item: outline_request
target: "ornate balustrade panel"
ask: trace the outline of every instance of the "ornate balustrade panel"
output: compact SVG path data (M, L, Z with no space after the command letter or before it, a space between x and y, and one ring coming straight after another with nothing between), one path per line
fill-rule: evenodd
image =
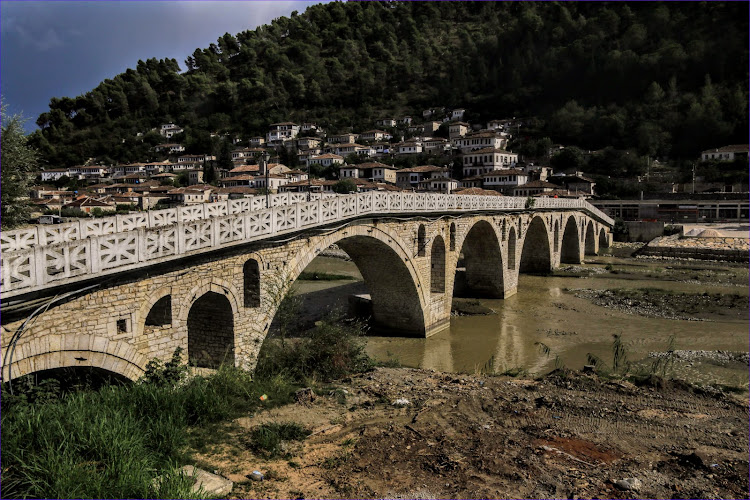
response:
M359 215L434 212L457 212L473 210L524 210L528 199L520 197L509 197L369 192L350 195L313 194L308 202L306 193L287 193L268 197L273 208L266 209L265 196L96 219L86 219L70 223L1 232L0 239L2 246L0 292L12 295L42 288L68 279L135 268L149 263L222 246L257 240L284 233L350 219ZM613 220L582 199L535 198L534 208L583 210L608 225L613 225Z

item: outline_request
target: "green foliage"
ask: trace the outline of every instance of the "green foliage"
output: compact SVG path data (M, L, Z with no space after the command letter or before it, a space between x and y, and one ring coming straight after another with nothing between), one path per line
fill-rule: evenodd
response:
M530 196L528 196L525 201L525 208L528 209L532 208L535 206L536 200L534 197Z
M49 111L39 116L32 142L51 165L67 166L106 155L116 161L134 161L152 156L154 136L145 135L140 143L134 136L171 120L185 128L184 143L189 153L205 153L218 150L209 133L228 133L248 136L264 134L272 121L315 121L331 131L372 128L373 119L389 114L419 114L426 106L466 106L477 122L508 116L539 117L538 136L588 149L634 149L640 154L691 158L711 146L745 142L748 122L746 7L743 3L619 3L603 7L593 3L463 2L333 2L309 7L303 14L275 19L270 24L233 35L224 35L208 47L195 50L186 60L184 73L174 59L149 59L76 98L52 98ZM722 28L722 37L704 28L707 21ZM444 126L437 135L446 136Z
M343 179L334 184L332 188L335 193L343 194L347 194L352 193L357 191L357 187L353 180L346 178L348 179Z
M181 354L178 349L167 363L151 361L139 383L118 386L107 385L97 391L85 390L62 395L54 381L29 386L14 384L15 396L9 395L3 386L2 428L3 432L3 494L10 498L192 498L190 480L177 474L177 468L189 459L184 455L189 428L203 429L263 406L290 403L296 386L281 376L253 379L249 372L230 366L222 366L212 376L185 378L186 367L180 360ZM282 429L282 439L289 439L289 429ZM264 403L259 400L261 393L269 397ZM161 481L154 481L155 476L161 476Z
M10 229L28 221L30 210L28 204L23 200L27 195L27 190L31 171L36 167L38 160L38 154L35 148L31 147L24 132L23 126L25 119L20 115L9 115L6 105L3 101L0 105L0 115L1 127L0 144L2 184L0 206L0 220L3 229Z
M283 454L281 446L283 441L300 441L305 439L311 432L311 431L294 422L286 422L284 423L272 423L262 424L253 428L250 435L249 447L255 452L266 458L275 458Z
M294 341L283 344L272 339L267 339L260 352L256 373L266 378L283 374L300 383L309 379L317 379L329 381L355 373L367 371L373 367L373 362L366 353L362 338L365 333L364 327L358 323L346 324L339 318L329 317Z

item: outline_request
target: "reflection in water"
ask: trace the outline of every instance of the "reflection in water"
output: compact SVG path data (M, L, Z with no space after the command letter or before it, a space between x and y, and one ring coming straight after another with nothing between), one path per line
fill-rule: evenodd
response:
M494 315L453 317L448 328L427 339L392 337L367 337L367 352L377 359L385 360L394 357L406 366L454 372L474 372L480 369L491 359L494 370L500 372L515 368L523 368L534 374L553 369L556 355L567 368L580 369L586 362L587 354L592 353L607 362L611 362L612 334L622 334L631 361L646 358L649 351L665 351L670 336L675 335L676 349L748 351L747 318L721 321L681 321L632 315L597 306L566 291L582 288L602 289L655 287L676 292L699 293L748 293L737 287L717 285L713 286L671 281L605 278L546 277L521 275L517 294L506 299L481 299L481 304L498 312ZM331 272L342 271L356 273L353 264L329 259L315 259L316 270ZM548 357L541 352L537 341L549 346L551 353ZM747 367L732 374L747 379ZM329 283L334 287L346 283ZM318 290L322 283L314 283Z

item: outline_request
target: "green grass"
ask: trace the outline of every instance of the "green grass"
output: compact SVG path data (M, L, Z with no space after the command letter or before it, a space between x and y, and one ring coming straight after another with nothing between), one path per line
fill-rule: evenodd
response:
M254 381L248 372L226 365L210 377L197 377L178 383L138 383L127 386L106 386L96 391L86 390L65 395L54 401L29 402L20 397L3 398L2 422L3 454L2 489L5 498L191 498L190 479L182 477L177 472L181 464L192 463L187 453L191 428L199 435L210 436L217 423L262 406L283 404L292 400L294 386L280 376ZM265 403L260 403L259 396L264 393L270 396ZM157 475L163 477L159 483L152 481Z
M295 422L287 422L285 423L269 423L260 425L252 429L250 436L249 447L255 452L266 458L274 458L283 455L281 444L284 441L300 441L305 439L311 432Z
M370 369L373 363L365 353L361 326L326 321L298 341L281 346L273 342L261 357L255 374L230 366L222 366L212 375L186 378L187 368L181 363L179 351L169 362L150 362L141 381L124 385L111 385L65 392L55 383L47 382L35 385L14 384L15 395L8 394L3 385L1 422L2 432L2 492L6 498L191 498L190 480L177 473L182 465L196 463L190 456L191 450L207 452L222 443L232 419L265 408L293 402L295 390L310 379L331 380ZM310 433L296 423L264 425L253 431L251 444L271 456L279 452L282 441L303 439Z

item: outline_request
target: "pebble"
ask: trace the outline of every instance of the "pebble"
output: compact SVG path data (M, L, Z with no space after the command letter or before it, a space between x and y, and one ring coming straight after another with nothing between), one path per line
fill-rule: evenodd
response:
M617 480L614 484L619 488L625 490L635 491L639 491L642 486L642 482L637 478L623 478L625 479Z

